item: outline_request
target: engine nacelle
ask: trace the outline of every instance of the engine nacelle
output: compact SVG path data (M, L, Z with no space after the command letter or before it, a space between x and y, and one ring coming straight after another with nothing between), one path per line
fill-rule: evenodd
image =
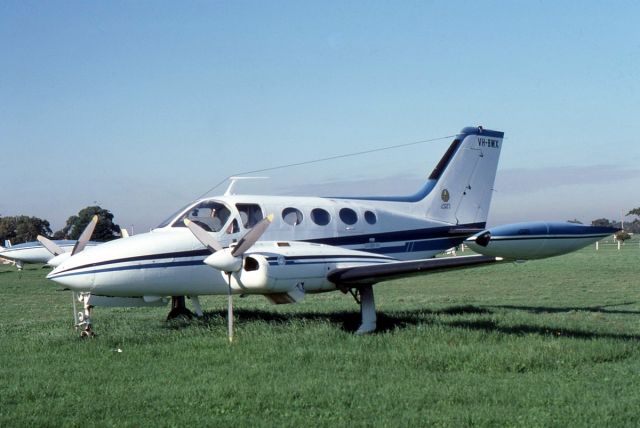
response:
M618 229L607 227L597 227L565 222L529 222L512 224L491 228L478 233L464 241L471 249L481 254L515 260L525 260L546 258L565 254L582 248L616 232Z
M48 265L53 267L57 267L63 263L71 257L71 252L65 252L55 256L47 262Z
M233 274L231 284L232 288L251 294L277 293L284 292L300 287L312 291L316 291L320 289L334 286L325 278L328 270L325 263L302 264L294 266L284 255L273 255L267 256L260 254L252 254L244 257L244 262L241 270Z

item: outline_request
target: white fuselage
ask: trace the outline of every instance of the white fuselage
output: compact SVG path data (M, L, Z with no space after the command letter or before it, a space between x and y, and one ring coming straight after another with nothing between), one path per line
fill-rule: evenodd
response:
M229 215L216 232L211 232L223 246L227 247L247 232L243 218L238 207L259 207L262 217L274 212L274 221L257 244L248 254L270 254L290 264L309 250L318 256L317 260L307 260L292 272L299 282L304 282L305 291L310 293L333 290L336 286L325 279L328 271L335 268L396 259L402 260L427 258L459 244L463 238L450 234L452 226L381 207L386 205L392 208L393 203L370 204L342 199L294 197L244 196L231 195L201 200L182 210L165 225L150 232L103 244L86 253L78 254L51 273L49 277L73 289L113 296L152 296L226 294L228 287L226 274L206 266L203 261L210 253L183 224L182 219L197 207L212 201L222 204L229 209ZM240 284L232 280L232 288L234 293L252 293ZM274 247L277 241L288 242L289 247ZM293 210L298 210L294 221L286 216ZM329 216L319 220L319 210L323 210ZM294 287L296 283L286 281L286 287ZM271 270L277 269L278 264L271 263ZM235 220L237 229L229 228ZM351 250L367 251L364 255ZM272 291L286 291L276 287Z

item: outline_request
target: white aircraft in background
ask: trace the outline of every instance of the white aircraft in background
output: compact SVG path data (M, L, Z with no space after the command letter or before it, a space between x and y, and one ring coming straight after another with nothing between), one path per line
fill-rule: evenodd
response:
M167 296L189 296L198 315L203 315L197 296L227 294L229 298L229 338L232 338L232 295L261 294L274 303L295 303L308 294L339 290L351 293L360 305L362 321L357 333L375 331L376 319L373 285L381 281L436 271L477 266L504 260L547 257L573 251L612 233L614 229L555 223L527 223L485 230L504 133L469 126L460 131L419 192L407 197L310 197L226 195L198 200L181 209L152 231L123 240L113 241L69 258L50 273L48 278L70 288L83 306L83 311L74 311L76 324L85 336L92 335L90 311L93 306L141 306L167 304ZM465 242L481 255L443 258L432 257ZM171 315L183 310L181 301L175 298Z
M15 245L11 245L10 241L5 241L5 247L0 246L0 257L14 262L18 269L22 269L25 263L30 264L45 263L52 267L56 267L73 255L77 254L86 248L90 248L102 243L89 240L94 230L98 220L97 214L92 219L85 228L78 240L52 240L41 235L37 235L37 241L29 242ZM121 237L130 237L126 229L121 229Z
M5 247L0 246L0 257L13 261L18 269L22 269L25 264L49 263L59 255L66 254L65 258L69 258L78 244L77 240L50 240L39 235L37 241L28 242L15 245L11 245L10 241L5 241ZM99 242L88 241L84 243L83 248L97 246ZM46 239L48 246L44 245L41 238Z
M5 245L0 247L0 257L13 262L18 269L21 270L25 264L34 263L45 263L53 257L50 252L37 241L30 242L13 245L11 244L10 240L5 240ZM59 240L54 241L59 247L70 251L75 243L75 241Z

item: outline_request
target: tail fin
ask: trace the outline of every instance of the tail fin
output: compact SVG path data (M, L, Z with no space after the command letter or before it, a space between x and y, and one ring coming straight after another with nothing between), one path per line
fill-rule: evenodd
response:
M498 131L486 130L481 127L466 127L458 134L449 148L429 177L429 183L433 186L425 197L418 203L425 207L427 218L452 224L486 223L492 195L496 172L504 134Z

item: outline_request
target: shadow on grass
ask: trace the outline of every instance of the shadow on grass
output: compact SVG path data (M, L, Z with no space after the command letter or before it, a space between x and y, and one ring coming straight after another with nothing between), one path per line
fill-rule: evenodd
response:
M589 312L611 314L632 314L639 315L640 311L636 310L607 309L611 307L626 306L638 303L636 302L622 302L624 303L619 303L607 305L602 305L587 307L553 307L531 306L499 305L493 305L487 307L499 309L519 310L534 313L556 313L579 312Z
M399 314L378 313L377 326L377 334L403 329L419 325L440 325L452 328L459 329L493 332L510 335L534 335L585 339L610 339L626 341L640 341L640 335L605 333L592 332L569 329L521 324L513 326L504 326L494 321L485 319L473 320L435 320L433 316L480 315L487 315L495 313L488 308L469 305L464 306L455 306L438 310L423 309L404 311ZM344 331L352 333L356 331L360 324L360 315L358 311L279 313L255 309L239 309L234 312L238 323L263 322L276 325L283 325L297 321L328 322L337 326ZM168 328L177 329L188 327L193 321L211 327L223 327L226 323L226 311L206 311L203 317L193 320L185 320L167 323ZM547 308L551 311L567 312L586 308ZM498 308L522 310L523 307L510 307L494 306Z
M275 324L284 324L297 321L310 321L329 322L340 326L342 330L349 332L355 332L359 327L361 320L359 311L321 312L300 312L283 314L269 311L254 309L235 309L234 314L238 322L251 322L258 321ZM440 315L491 314L489 309L467 305L465 306L457 306L436 310L423 309L404 312L402 315L390 315L379 312L377 316L377 332L380 333L410 326L432 323L427 318ZM226 324L226 310L218 311L205 311L204 316L193 320L196 322L207 325ZM167 323L168 328L177 329L189 326L191 320L184 318Z
M598 333L569 329L527 325L501 326L496 322L488 320L481 320L477 321L457 321L443 323L451 327L490 332L495 332L512 335L528 335L533 334L545 336L564 337L582 339L610 339L626 341L640 341L640 335L604 333Z

